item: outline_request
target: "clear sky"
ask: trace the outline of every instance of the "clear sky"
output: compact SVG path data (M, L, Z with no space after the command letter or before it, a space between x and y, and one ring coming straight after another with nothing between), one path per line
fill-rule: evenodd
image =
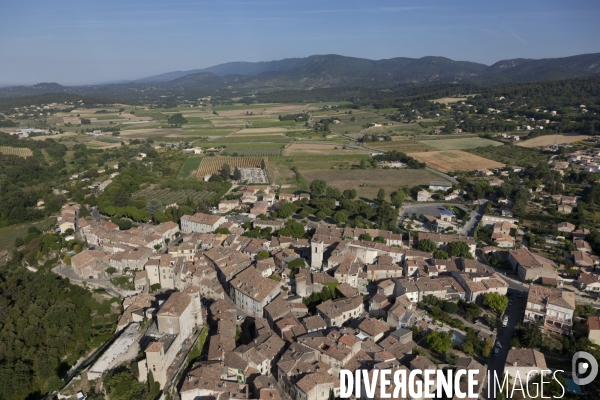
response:
M600 51L600 1L535 1L531 0L469 1L407 1L247 0L174 1L109 0L0 0L0 85L56 82L67 85L96 83L124 79L135 79L166 72L201 68L232 61L265 61L318 54L336 54L374 59L401 57L445 56L449 58L490 64L503 59L560 57Z

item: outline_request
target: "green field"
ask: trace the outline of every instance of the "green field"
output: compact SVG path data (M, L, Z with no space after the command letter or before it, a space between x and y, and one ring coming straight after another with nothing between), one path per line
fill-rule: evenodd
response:
M488 139L477 137L473 137L471 138L450 139L430 140L421 140L420 143L429 146L433 147L438 150L460 150L471 149L480 147L495 146L500 146L504 145L500 142Z
M187 121L188 119L188 124L211 124L212 126L212 122L210 120L198 117L186 117Z
M250 120L251 124L252 127L257 128L279 127L280 126L289 126L299 124L297 125L302 125L302 123L299 123L293 120L287 120L281 121L277 120L271 121L254 121Z
M108 138L98 138L97 141L108 143L119 143L122 141L120 140Z
M233 147L229 146L224 152L223 155L227 154L232 155L235 153L239 156L280 156L283 151L280 146L274 147L267 147L263 146L257 147L246 147L248 146Z
M180 134L184 135L197 136L225 136L235 131L231 129L220 130L208 129L205 130L203 129L198 129L190 130L184 129Z
M49 230L55 226L56 222L56 218L52 217L42 221L36 222L17 225L13 225L1 228L0 229L0 252L9 250L14 247L14 241L17 236L22 238L27 235L28 228L34 226L38 228L42 232Z
M179 178L183 178L184 179L190 177L198 168L202 159L202 157L196 156L192 156L186 160L178 176Z
M156 198L165 206L169 204L175 203L184 204L189 197L196 201L210 200L215 193L207 191L200 191L200 192L190 189L173 191L169 189L153 189L147 188L135 193L133 197L143 196L148 200Z
M120 119L124 119L124 117L116 115L104 115L100 116L96 116L97 120L109 120Z
M153 110L134 110L136 116L141 117L149 117L155 120L166 120L167 118L168 117L161 112Z
M256 109L278 107L281 105L279 104L252 104L248 105L239 103L238 104L226 105L219 105L212 108L213 110L217 111L237 110Z
M536 165L540 163L547 163L549 156L542 153L536 150L508 144L500 147L479 147L475 149L471 149L465 150L470 153L499 162L506 164L508 166L521 166Z

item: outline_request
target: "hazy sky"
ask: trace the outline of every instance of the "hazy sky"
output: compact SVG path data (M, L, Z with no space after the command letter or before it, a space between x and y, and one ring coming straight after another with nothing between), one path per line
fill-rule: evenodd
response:
M337 54L374 59L398 57L420 57L432 55L491 64L502 59L559 57L600 51L600 1L532 1L528 0L474 1L374 1L278 0L202 1L62 0L28 1L0 0L0 85L56 82L67 85L96 83L122 79L135 79L170 71L202 68L229 61L262 61L319 54Z

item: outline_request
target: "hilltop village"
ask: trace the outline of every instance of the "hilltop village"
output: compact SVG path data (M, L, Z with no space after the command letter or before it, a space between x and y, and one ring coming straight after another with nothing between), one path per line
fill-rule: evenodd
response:
M488 199L462 202L419 206L438 199L469 198L467 193L448 182L434 181L417 193L416 201L401 206L394 215L403 227L412 227L410 236L395 229L358 228L324 220L288 218L316 200L339 205L352 200L331 198L320 182L311 183L312 193L283 194L275 185L239 185L240 198L220 201L211 211L181 216L179 222L143 223L125 230L102 216L82 218L79 204L63 205L56 229L85 243L87 248L65 260L53 271L81 284L108 290L124 298L114 341L84 373L90 383L123 363L135 365L136 377L184 400L202 397L276 399L326 399L339 396L341 369L480 369L479 392L484 396L488 371L526 376L529 371L549 369L544 353L539 351L542 339L561 342L584 327L582 339L599 344L598 316L580 317L590 311L590 293L600 292L600 281L597 274L598 258L587 240L590 232L566 221L551 227L560 234L546 239L550 243L563 243L572 250L564 260L579 272L572 278L565 266L539 254L528 240L532 240L511 210L518 198L492 196ZM580 198L545 194L543 185L540 190L529 190L526 195L532 199L540 194L560 212L577 207ZM491 182L525 172L514 167L494 171L482 170L475 173ZM568 163L593 159L597 154L568 154ZM120 287L113 284L118 276L129 278L131 283ZM416 216L415 206L428 214ZM553 167L560 172L562 166L558 160Z

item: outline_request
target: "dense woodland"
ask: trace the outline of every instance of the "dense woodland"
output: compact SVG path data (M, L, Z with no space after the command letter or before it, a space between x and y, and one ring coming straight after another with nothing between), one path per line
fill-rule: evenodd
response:
M93 320L100 315L109 315L111 310L110 301L98 303L89 291L74 285L52 273L33 273L12 263L0 267L0 399L40 398L44 393L61 388L64 384L61 378L76 361L81 356L91 349L106 341L112 336L112 332L99 331L93 327Z

